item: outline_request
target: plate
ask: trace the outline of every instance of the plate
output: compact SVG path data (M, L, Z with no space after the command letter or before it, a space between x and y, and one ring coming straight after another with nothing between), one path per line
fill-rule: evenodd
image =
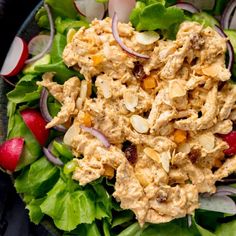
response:
M1 78L0 81L0 143L1 143L5 140L7 132L7 100L6 96L7 92L11 90L12 88L11 86L6 84ZM22 38L27 42L34 36L38 34L39 32L39 28L35 21L35 15L36 13L43 4L43 1L40 1L39 3L33 10L23 23L18 31L16 35ZM57 229L52 222L49 217L44 217L41 223L42 226L53 236L61 236L62 232Z

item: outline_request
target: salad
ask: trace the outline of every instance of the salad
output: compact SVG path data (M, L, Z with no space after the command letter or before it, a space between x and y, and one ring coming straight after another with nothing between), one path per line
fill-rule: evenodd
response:
M14 86L7 96L8 131L6 141L0 145L0 168L13 176L16 190L22 197L28 210L31 221L36 224L48 219L59 230L61 235L117 235L122 236L145 235L234 235L236 230L235 178L236 164L236 133L235 129L236 111L236 88L234 82L236 75L234 53L236 49L236 1L200 1L144 0L66 0L62 1L46 0L34 17L41 31L28 42L19 37L15 38L0 73L7 82ZM12 76L17 76L17 84L12 84Z

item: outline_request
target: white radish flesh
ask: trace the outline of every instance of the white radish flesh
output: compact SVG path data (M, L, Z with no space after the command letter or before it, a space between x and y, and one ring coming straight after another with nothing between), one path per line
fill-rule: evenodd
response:
M110 0L109 2L108 9L108 13L110 18L111 16L111 19L116 11L118 17L118 21L121 22L128 23L129 21L129 17L132 10L135 6L136 2L135 0Z
M7 77L16 75L22 68L28 56L28 49L27 45L23 39L17 36L16 36L13 41L7 55L2 67L1 72L0 70L0 75L6 76Z
M33 55L34 56L40 54L47 46L50 40L50 36L48 35L38 35L34 37L30 40L30 41L28 45L29 54Z
M102 3L96 2L96 0L75 0L74 3L78 11L81 15L85 16L88 21L91 21L96 18L99 20L103 19L103 18L105 14L105 5Z

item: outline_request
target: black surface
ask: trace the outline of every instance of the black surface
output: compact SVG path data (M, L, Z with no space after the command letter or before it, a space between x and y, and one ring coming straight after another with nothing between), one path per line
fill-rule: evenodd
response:
M0 171L0 236L48 236L50 235L41 225L37 226L29 222L28 213L23 203L20 198L16 193L11 180L8 175ZM24 21L40 0L0 0L0 65L1 69L5 57L11 43L16 33Z

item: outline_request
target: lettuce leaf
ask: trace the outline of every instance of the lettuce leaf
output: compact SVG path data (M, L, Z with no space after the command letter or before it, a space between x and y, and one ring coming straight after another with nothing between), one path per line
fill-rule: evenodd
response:
M40 208L40 204L45 200L45 198L42 198L38 199L33 199L28 205L27 203L26 209L30 210L29 211L29 216L31 221L35 224L39 224L42 219L44 215L41 210Z
M131 13L130 20L134 27L138 30L156 30L158 29L163 30L163 29L167 30L169 29L171 25L181 23L185 18L183 10L180 9L175 7L170 7L166 8L162 3L151 3L150 5L146 5L146 4L142 2L138 2L136 6L132 12Z
M45 196L45 195L54 185L57 181L59 177L59 169L55 166L50 163L45 157L42 157L36 161L28 168L22 171L22 173L16 178L15 183L15 187L18 193L22 193L27 194L33 197L38 198Z
M84 27L88 27L89 26L88 22L80 20L78 21L79 20L68 19L70 18L62 19L61 17L57 17L55 21L55 25L57 32L63 34L67 31L72 28L77 29L78 29L84 26Z
M235 235L236 231L236 220L232 221L228 223L225 223L218 226L215 233L216 235L217 236Z
M79 185L68 181L74 181L72 180L67 180L60 178L53 188L53 189L48 192L46 199L40 206L42 212L50 216L53 220L56 226L61 230L70 231L76 228L76 226L80 224L85 223L91 224L95 219L96 210L95 205L95 200L92 191L88 190L83 190L79 188Z
M56 0L45 0L45 3L49 4L53 11L54 15L62 16L65 17L73 19L75 19L78 15L77 11L74 6L73 1L74 0L62 0L64 1Z
M30 101L39 99L40 95L40 91L41 89L36 85L36 81L38 80L37 76L33 75L24 75L16 85L14 89L7 94L7 96L8 100L17 104L19 103L28 102Z

